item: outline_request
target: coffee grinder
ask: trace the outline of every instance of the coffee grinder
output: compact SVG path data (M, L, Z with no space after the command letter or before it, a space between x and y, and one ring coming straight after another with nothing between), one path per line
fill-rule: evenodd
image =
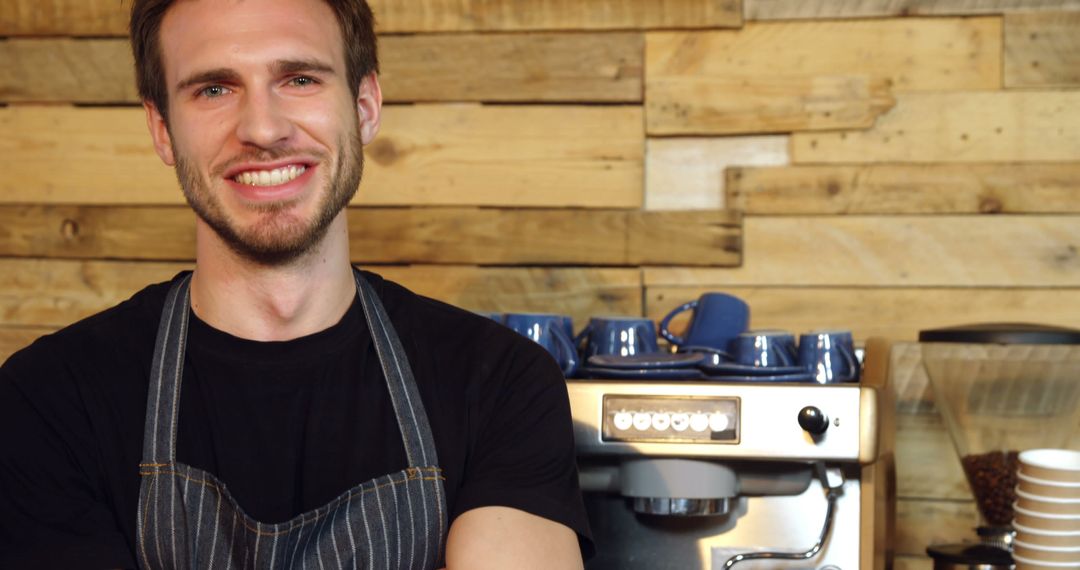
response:
M1011 324L966 326L922 331L919 336L925 366L934 394L934 399L950 435L979 510L978 542L930 546L926 551L934 560L934 570L970 569L1007 570L1013 567L1011 547L1014 534L1012 523L1019 452L1030 448L1066 448L1080 421L1080 331L1033 325Z

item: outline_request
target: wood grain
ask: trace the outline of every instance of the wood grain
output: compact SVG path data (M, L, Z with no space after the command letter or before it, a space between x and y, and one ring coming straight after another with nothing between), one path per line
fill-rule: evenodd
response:
M134 78L133 59L127 40L111 39L80 40L76 39L16 39L0 40L0 102L19 102L134 103L139 101Z
M370 266L366 267L419 293L472 310L495 311L542 311L568 314L581 321L594 314L640 315L642 311L641 271L634 269L568 268L481 268L473 266L418 266ZM117 304L148 284L167 280L192 265L187 263L53 260L0 258L0 326L60 327Z
M915 93L899 95L896 107L879 119L871 130L828 133L797 133L792 136L792 159L793 163L966 162L1073 161L1080 155L1080 130L1072 127L1080 122L1080 91L1012 91L1006 92Z
M886 80L864 76L844 75L792 77L764 77L750 85L735 77L696 77L691 81L669 78L653 77L646 72L646 127L648 134L656 136L773 133L861 128L868 128L895 103Z
M972 500L972 495L953 443L939 415L933 413L916 415L902 414L897 415L896 463L898 496L903 498L929 500Z
M586 3L568 0L384 0L370 0L379 33L548 30L737 27L742 23L742 6L740 0L592 0ZM126 36L130 3L113 0L7 0L0 4L0 36L68 35L79 36Z
M627 103L640 102L643 96L644 39L641 33L534 33L530 34L431 34L407 36L386 36L380 39L381 82L386 97L391 101L585 102Z
M924 555L927 546L941 544L952 544L975 540L975 528L978 523L977 511L973 500L959 501L948 501L907 499L897 501L897 535L896 554L902 556L913 556ZM937 459L925 458L925 462Z
M948 19L919 19L894 20L754 23L735 31L691 32L655 32L646 34L646 97L648 129L651 134L769 132L867 127L893 104L891 93L927 91L997 89L1001 84L1001 23L999 18Z
M650 212L620 210L435 208L353 208L348 211L352 260L357 263L632 265L653 264L702 265L739 265L741 250L739 213L726 211ZM20 257L150 260L193 260L195 252L194 214L184 207L0 206L0 255Z
M94 36L126 35L130 9L130 3L113 0L6 0L0 3L0 36L27 36L50 35Z
M831 19L927 15L973 15L1039 11L1080 10L1080 3L1076 0L745 0L745 15L748 20Z
M1009 88L1034 87L1080 87L1080 12L1060 13L1056 12L1008 14L1005 18L1004 39L1005 54L1004 65L1004 85Z
M689 285L828 287L1080 287L1080 216L1040 216L828 216L806 217L747 217L744 221L744 261L741 267L728 269L657 269L648 271L648 284Z
M761 136L647 138L646 143L645 172L645 208L649 210L676 210L717 209L726 207L724 169L735 165L746 166L754 165L769 166L788 164L788 137L779 135Z
M473 101L519 102L638 102L642 101L643 37L640 33L537 33L533 34L478 34L387 36L380 39L381 84L386 102L450 102ZM0 40L0 102L138 103L130 45L126 39L21 39Z
M910 555L896 556L893 561L893 570L933 570L933 560L924 554L922 556Z
M365 180L353 204L405 205L568 206L634 209L641 206L644 143L641 109L633 107L545 106L418 105L384 107L382 134L366 150ZM10 134L0 139L0 167L7 173L0 185L0 204L183 204L172 170L162 165L153 150L141 108L8 107L0 110L0 131Z
M414 0L407 2L397 0L371 0L378 22L380 32L439 32L566 29L629 29L738 27L742 22L742 5L740 0L591 0L587 2L571 0Z
M797 166L780 168L758 167L729 167L726 171L727 206L754 215L875 214L974 214L1023 213L1056 214L1080 212L1080 162L1057 163L991 163L910 165L892 164ZM646 168L651 167L652 159L649 155ZM647 184L647 203L651 190Z
M751 327L761 329L783 329L799 332L821 329L852 329L858 344L872 336L911 341L916 340L920 330L940 327L983 322L1031 322L1070 327L1080 321L1080 296L1077 289L967 288L915 288L909 289L890 287L858 288L831 288L780 286L766 287L748 287L721 282L691 286L662 286L654 283L668 271L647 269L645 273L646 291L646 314L657 321L684 302L698 298L703 292L722 291L744 299L751 308ZM922 397L923 388L898 386L899 402ZM672 330L678 334L685 325L685 316L672 321Z

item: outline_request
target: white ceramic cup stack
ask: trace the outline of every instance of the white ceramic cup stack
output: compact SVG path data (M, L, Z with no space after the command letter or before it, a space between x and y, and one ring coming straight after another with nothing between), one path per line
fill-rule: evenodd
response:
M1013 553L1017 570L1080 569L1080 452L1061 449L1034 449L1019 453L1018 483L1013 525L1017 532Z

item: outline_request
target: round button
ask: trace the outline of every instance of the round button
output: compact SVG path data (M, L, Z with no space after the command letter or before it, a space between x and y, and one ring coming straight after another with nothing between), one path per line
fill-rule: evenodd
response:
M685 431L690 426L690 415L686 413L676 413L671 416L671 427L677 432Z
M623 411L615 413L613 420L613 423L616 429L622 431L630 429L633 424L633 416L628 412Z
M652 418L652 426L654 430L661 431L666 431L671 424L671 415L668 413L655 413Z
M727 430L731 423L730 418L728 415L718 412L714 412L709 417L709 425L711 430L715 432L721 432Z
M646 412L638 412L633 414L633 425L636 430L641 431L646 431L652 426L652 415Z
M707 430L709 426L709 419L705 414L699 413L694 413L690 419L690 428L696 432L703 432Z
M800 426L807 432L813 435L821 435L825 433L829 426L829 417L820 409L813 406L806 406L800 410L797 419Z

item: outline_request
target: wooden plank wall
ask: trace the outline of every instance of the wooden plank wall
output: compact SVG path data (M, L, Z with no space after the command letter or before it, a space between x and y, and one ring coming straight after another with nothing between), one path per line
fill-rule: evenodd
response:
M656 318L705 291L731 291L751 303L753 326L791 329L850 328L860 341L877 334L911 342L921 328L977 321L1028 321L1080 327L1080 0L372 0L380 23L386 114L350 215L354 259L425 294L476 310L566 312L579 321L596 314L644 314ZM127 4L110 0L5 0L0 3L0 266L0 360L38 336L118 302L146 283L167 279L192 262L192 220L172 175L154 156L138 106L125 34ZM975 512L919 363L917 346L897 350L899 502L896 567L927 570L926 545L969 537Z

